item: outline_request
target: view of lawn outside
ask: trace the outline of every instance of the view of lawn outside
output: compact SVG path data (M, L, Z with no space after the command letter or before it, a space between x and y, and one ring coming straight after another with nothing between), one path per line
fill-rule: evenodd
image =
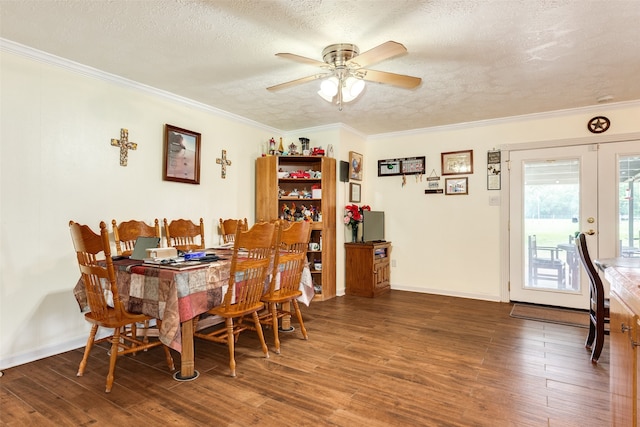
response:
M575 247L575 236L584 229L584 219L579 218L580 208L580 168L577 159L565 159L556 162L536 161L527 162L524 167L525 179L523 207L523 238L526 272L526 286L578 291L580 266ZM638 160L637 156L619 159L619 211L618 238L620 245L620 256L640 256L640 204L636 200L640 200L640 187L633 174L628 174L624 165L629 162ZM597 223L592 227L597 230Z

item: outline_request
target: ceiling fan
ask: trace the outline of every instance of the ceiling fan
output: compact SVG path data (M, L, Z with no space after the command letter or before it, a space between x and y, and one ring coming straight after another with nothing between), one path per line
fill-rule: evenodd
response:
M407 52L405 45L392 41L387 41L361 54L357 46L353 44L342 43L329 45L322 51L322 57L324 62L290 53L279 53L275 55L298 62L319 67L327 71L320 73L272 86L266 89L270 91L276 91L319 79L325 79L318 94L329 102L335 102L341 111L343 103L349 102L357 98L364 88L366 81L392 85L409 89L416 87L421 83L421 78L387 72L368 69L364 67Z

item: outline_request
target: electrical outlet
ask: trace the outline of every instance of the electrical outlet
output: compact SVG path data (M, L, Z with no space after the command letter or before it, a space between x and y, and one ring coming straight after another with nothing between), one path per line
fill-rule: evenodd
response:
M393 259L391 261L391 265L392 267L396 267L397 266L396 261L397 260Z

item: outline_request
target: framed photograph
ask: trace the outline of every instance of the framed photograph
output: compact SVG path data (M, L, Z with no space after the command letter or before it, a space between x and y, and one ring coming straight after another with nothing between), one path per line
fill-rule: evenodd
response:
M487 190L501 190L501 153L498 149L498 151L488 151L487 160Z
M352 151L349 151L349 164L350 178L354 180L361 181L362 179L363 155Z
M191 131L166 124L165 126L163 179L167 181L173 181L194 184L200 184L200 158L201 134L196 132Z
M361 202L361 185L356 183L350 183L350 202L359 203Z
M442 175L471 174L473 173L473 150L466 150L468 151L445 152L441 153L441 159Z
M425 173L425 166L426 160L425 156L420 156L418 157L412 157L380 160L378 160L378 176L387 176L410 175L419 175Z
M468 195L468 177L463 178L445 178L445 195Z

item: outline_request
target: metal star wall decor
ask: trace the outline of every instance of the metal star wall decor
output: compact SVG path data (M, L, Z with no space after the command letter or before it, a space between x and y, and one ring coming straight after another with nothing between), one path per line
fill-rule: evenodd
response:
M606 117L602 116L598 116L591 119L588 123L588 127L589 131L596 134L604 132L609 129L610 125L610 120Z

